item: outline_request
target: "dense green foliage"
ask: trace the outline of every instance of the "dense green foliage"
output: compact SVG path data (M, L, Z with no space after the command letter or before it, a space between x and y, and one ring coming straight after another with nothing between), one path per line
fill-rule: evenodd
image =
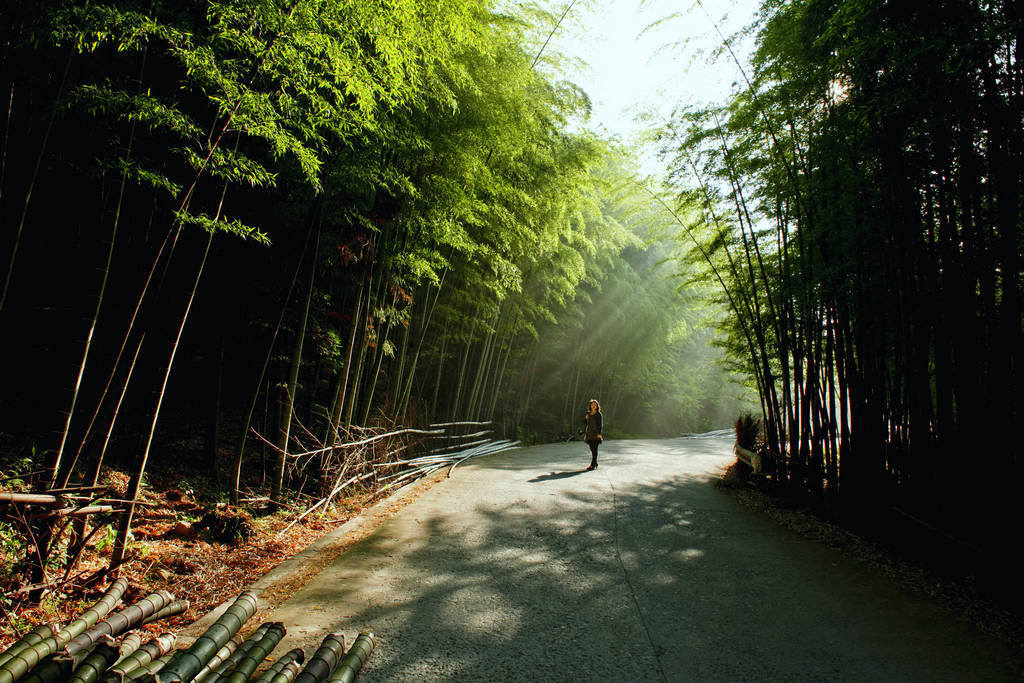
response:
M728 424L739 388L714 360L721 353L709 344L715 316L666 264L663 217L633 190L636 174L623 153L585 129L590 101L576 86L537 69L541 44L560 19L542 6L456 0L231 2L15 2L0 9L5 110L0 196L3 264L0 435L5 460L33 451L34 487L95 482L103 463L113 458L135 471L127 496L134 499L150 463L201 461L234 489L244 474L280 499L289 484L289 455L302 443L332 444L362 426L495 418L498 437L544 439L569 430L591 394L603 398L610 434L672 434ZM121 523L115 561L123 552L131 517Z
M1022 331L1021 302L1021 201L1024 81L1019 55L1024 18L1017 3L991 2L878 3L861 0L796 0L764 4L751 82L718 110L680 112L663 137L681 195L703 202L706 215L690 226L694 260L703 262L733 312L730 346L759 384L769 447L779 455L783 477L813 492L842 493L844 499L897 505L998 553L1003 540L996 530L1012 516L1010 487L1021 472L1013 426L1020 417Z

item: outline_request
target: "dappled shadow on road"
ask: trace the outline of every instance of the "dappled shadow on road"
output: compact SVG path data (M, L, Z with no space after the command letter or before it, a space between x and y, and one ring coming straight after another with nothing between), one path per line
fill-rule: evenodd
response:
M952 675L971 674L978 658L992 654L976 646L977 658L966 659L955 643L963 634L928 633L918 637L908 611L896 603L877 632L867 626L866 593L837 594L835 582L846 578L826 550L800 550L811 557L809 568L792 568L793 537L768 539L769 525L710 486L706 470L669 469L664 457L698 457L691 452L650 456L650 446L623 444L597 472L577 479L571 470L536 475L556 463L534 457L496 459L485 468L508 471L504 479L479 478L481 485L457 498L439 492L436 505L413 508L352 550L322 576L316 588L295 597L321 630L373 629L381 642L361 680L367 681L432 680L820 680L824 679L953 680Z

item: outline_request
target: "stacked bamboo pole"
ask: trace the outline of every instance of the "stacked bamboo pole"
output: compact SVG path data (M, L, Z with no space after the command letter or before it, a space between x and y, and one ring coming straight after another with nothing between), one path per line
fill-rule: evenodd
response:
M267 683L354 681L377 643L371 633L361 633L346 654L344 636L330 633L307 662L305 651L297 647L282 656L263 672L258 671L287 633L282 623L262 623L244 642L238 634L257 611L257 595L244 591L227 609L189 648L174 650L176 635L167 632L144 643L144 634L134 628L180 613L189 604L164 591L157 592L107 617L128 588L124 579L114 582L95 605L63 628L47 625L35 628L0 655L0 683L125 683L133 680L142 683L245 683L252 680Z

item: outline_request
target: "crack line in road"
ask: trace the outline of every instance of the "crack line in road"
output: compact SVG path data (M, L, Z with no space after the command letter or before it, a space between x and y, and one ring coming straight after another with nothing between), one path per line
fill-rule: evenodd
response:
M667 678L661 663L658 649L655 645L649 628L640 605L628 571L624 563L619 544L617 498L615 488L610 478L605 471L605 476L611 488L613 509L613 535L615 551L627 585L641 623L644 629L662 680L667 682Z

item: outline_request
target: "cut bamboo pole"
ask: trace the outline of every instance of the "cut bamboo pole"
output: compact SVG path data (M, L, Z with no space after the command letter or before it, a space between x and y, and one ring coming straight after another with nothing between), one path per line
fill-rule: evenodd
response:
M281 622L275 622L270 625L262 639L254 645L238 663L233 671L223 679L228 683L246 683L258 667L273 650L287 632Z
M465 443L456 444L433 451L431 455L442 455L450 456L462 450L487 444L492 442L492 440L488 438Z
M57 495L10 492L0 492L0 503L9 503L31 505L56 506L59 502Z
M326 636L317 650L300 673L295 679L295 683L322 683L337 666L345 652L343 633L333 633Z
M178 651L170 661L157 673L157 681L161 683L191 681L207 662L212 658L255 612L257 607L257 596L252 591L244 591L217 621L185 651Z
M114 637L140 624L149 616L153 615L169 603L174 601L174 596L166 591L159 591L146 597L97 624L84 633L70 641L61 649L66 656L74 658L88 648L94 645L103 636Z
M16 653L55 635L55 632L52 626L44 624L36 627L31 631L27 633L14 643L2 653L0 653L0 666L13 658Z
M66 517L83 517L95 514L118 512L123 511L116 509L110 505L95 505L78 508L63 508L43 513L37 513L26 515L30 519L42 519Z
M235 635L226 643L193 679L194 683L200 683L210 675L218 666L229 658L239 647L244 640L239 636Z
M130 678L132 673L148 665L171 652L176 640L175 633L166 633L143 645L136 651L124 657L112 666L102 679L103 683L119 683Z
M280 671L276 672L274 676L267 680L267 683L291 683L297 677L301 670L302 664L298 661L293 660L286 663Z
M435 428L455 426L480 425L479 426L492 424L492 421L488 420L489 421L464 421L441 423L434 423L429 425L430 428Z
M106 492L113 488L108 485L95 485L93 486L77 486L61 488L53 488L47 489L44 493L48 495L59 495L80 494L100 492Z
M119 649L112 643L101 643L92 649L89 654L74 670L68 683L95 683L106 670L119 659Z
M122 579L113 583L96 604L53 636L38 641L14 653L9 660L0 665L0 683L14 683L36 667L41 660L53 654L64 644L93 625L100 618L109 612L120 599L127 587L127 581Z
M305 658L305 651L299 647L290 651L280 658L265 672L260 677L256 679L256 683L285 683L294 679L300 671ZM291 673L285 673L287 669Z
M377 435L355 442L339 443L332 446L296 453L288 453L288 458L296 458L321 454L341 449L364 445L378 441L385 438L407 434L437 434L441 432L434 430L425 430L409 428L403 429ZM281 452L280 448L274 444L270 444L276 451Z
M144 681L151 683L154 679L153 677L164 669L174 658L178 652L172 652L165 655L145 666L138 669L131 674L130 681Z
M246 653L260 641L269 627L269 623L265 623L259 627L242 642L238 648L227 657L222 659L220 663L212 667L210 672L208 672L208 679L209 683L213 683L224 676L244 657ZM197 674L196 680L198 680L200 674Z
M112 610L115 605L120 601L128 587L128 581L122 578L113 582L102 596L99 601L77 619L61 629L55 638L59 648L63 646L95 624Z
M142 623L144 625L171 617L179 615L185 612L189 609L190 604L188 600L174 600L166 605L154 614L146 618Z
M494 455L498 453L513 449L519 447L519 442L505 441L497 442L492 446L479 448L474 452L467 454L456 462L452 464L447 476L450 477L452 472L456 466L468 460L485 455Z
M333 682L352 683L356 678L376 646L376 641L372 632L362 632L331 674L327 681Z
M261 625L249 635L238 649L233 652L216 667L209 679L209 683L213 683L225 677L242 659L262 639L266 632L270 627L270 622Z
M73 666L71 661L66 658L51 655L41 660L28 674L21 678L21 683L61 683L67 680L71 674Z
M309 514L332 499L338 493L347 486L358 481L361 481L374 476L374 472L370 472L363 475L353 477L341 484L334 487L330 493L305 511L283 529L277 533L278 538Z
M143 636L141 632L134 632L125 636L120 643L118 649L119 656L118 661L130 655L141 647Z

